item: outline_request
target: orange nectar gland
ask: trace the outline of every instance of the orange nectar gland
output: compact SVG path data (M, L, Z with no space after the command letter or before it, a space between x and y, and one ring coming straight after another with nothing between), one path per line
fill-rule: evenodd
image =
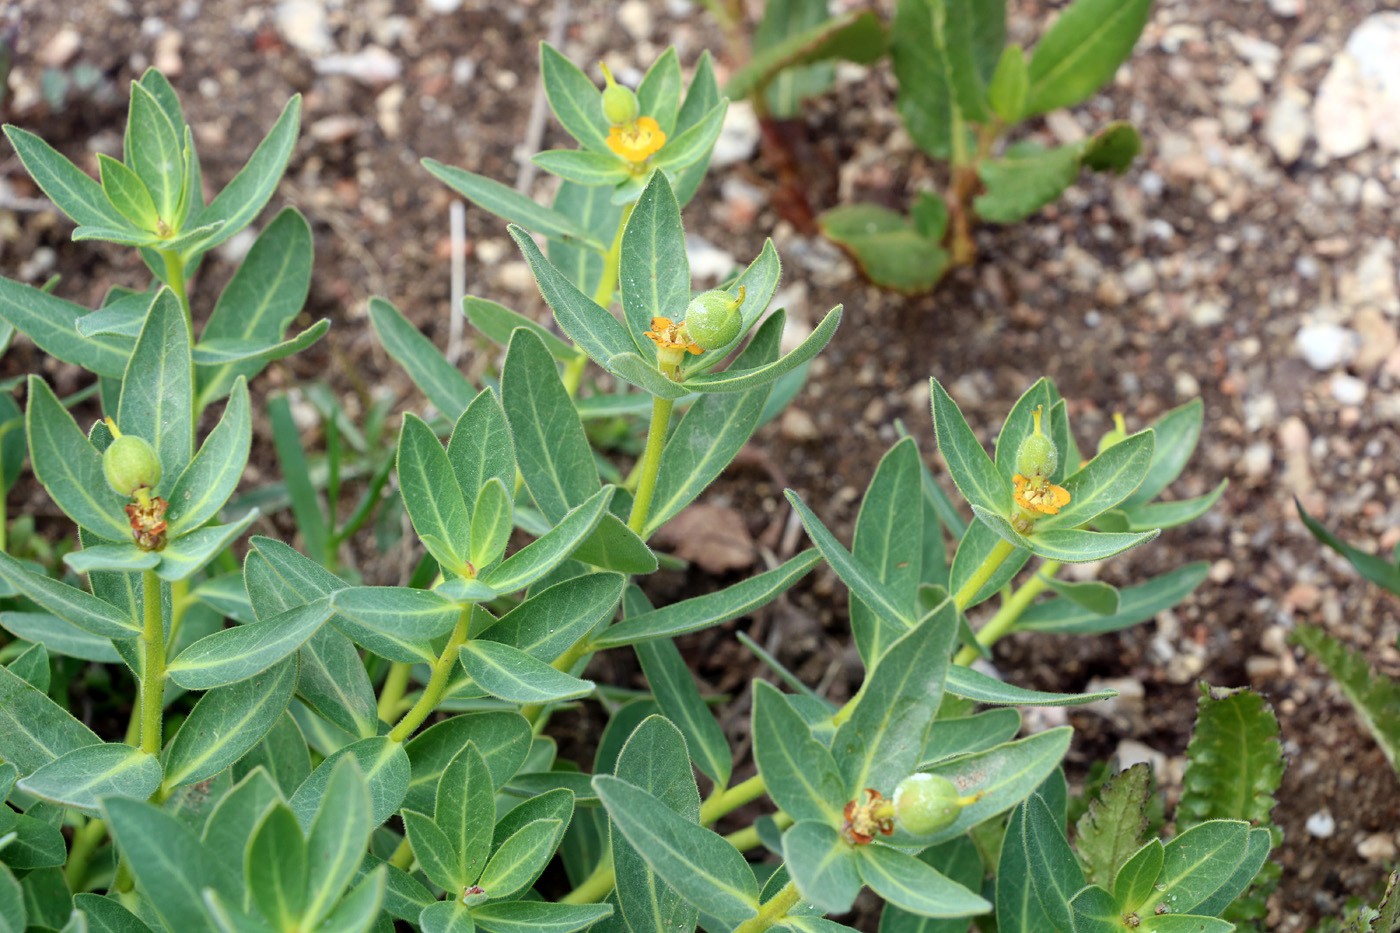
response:
M1018 449L1016 465L1017 471L1013 478L1015 502L1023 511L1014 523L1018 531L1025 533L1040 514L1054 515L1070 501L1070 493L1062 487L1050 483L1049 478L1053 473L1058 461L1058 452L1053 442L1042 430L1042 409L1038 407L1033 414L1035 432L1025 438Z
M847 803L843 812L842 837L853 845L867 845L872 842L876 834L887 836L893 834L895 809L892 802L873 789L867 788L864 792L864 802L853 800Z
M662 371L673 375L687 352L699 355L705 351L689 337L684 321L677 323L666 317L657 316L652 318L651 329L642 334L657 344L657 362Z

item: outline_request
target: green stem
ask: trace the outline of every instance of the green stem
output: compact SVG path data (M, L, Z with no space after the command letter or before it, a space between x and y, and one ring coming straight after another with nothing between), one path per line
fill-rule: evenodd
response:
M388 723L408 687L412 665L406 662L393 662L385 679L378 701L377 715L381 719Z
M191 308L187 292L186 270L184 258L176 250L160 250L159 253L164 262L167 283L179 301L183 311L190 344L194 343Z
M976 595L991 578L1004 562L1015 550L1015 546L1004 540L999 540L993 550L967 581L954 596L954 602L959 611L965 610Z
M741 853L757 847L762 844L756 826L750 826L727 835L723 838ZM777 829L781 831L792 825L796 821L784 811L779 811L771 815Z
M151 755L159 755L162 745L163 688L165 677L165 636L162 612L160 581L154 570L144 570L142 574L144 617L144 630L141 637L144 653L140 690L141 720L141 749Z
M1039 572L1023 584L1005 600L993 616L976 634L977 641L984 647L989 647L1006 634L1039 594L1049 587L1049 578L1053 577L1061 565L1059 561L1046 561L1041 567ZM954 658L954 664L966 666L976 659L978 652L972 646L965 646Z
M551 666L564 673L568 673L579 659L590 651L590 639L586 636L574 644L560 656L553 661ZM537 724L540 716L545 706L532 704L521 708L521 713L532 725Z
M389 859L390 864L406 872L411 868L414 858L410 844L406 836L405 836Z
M596 903L602 901L613 890L615 883L615 874L610 851L605 851L594 871L576 888L559 899L559 903L574 904Z
M632 531L641 537L650 511L651 501L654 493L667 431L674 404L673 400L654 397L653 411L643 458L643 465L628 524Z
M432 674L419 699L395 726L389 734L391 740L398 743L406 741L416 728L433 713L445 692L452 671L458 661L458 649L467 640L469 621L471 612L470 607L465 607L460 614L455 627L442 653L433 666Z
M767 902L761 906L758 915L744 922L734 929L734 933L763 933L779 923L787 914L789 910L799 902L800 895L794 882L790 881Z
M83 886L91 856L107 834L106 824L100 819L89 820L74 833L66 865L64 870L69 889L74 893L79 893L86 889Z
M618 279L622 237L635 205L628 203L624 208L608 252L604 255L604 265L603 272L593 298L594 302L605 308L611 305ZM570 398L576 397L587 362L589 358L580 351L576 357L565 364L561 377L562 382Z
M700 808L699 821L702 825L709 825L735 809L759 798L764 794L766 787L761 775L757 774L752 777L724 791L715 794L706 800Z

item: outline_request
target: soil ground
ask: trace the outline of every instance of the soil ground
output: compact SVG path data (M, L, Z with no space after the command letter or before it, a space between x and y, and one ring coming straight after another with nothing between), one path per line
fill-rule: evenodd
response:
M1322 623L1391 674L1400 673L1397 603L1318 547L1298 521L1292 497L1361 548L1390 550L1400 533L1395 498L1400 363L1394 354L1393 262L1398 164L1372 149L1347 159L1281 162L1261 137L1272 98L1289 86L1311 95L1352 28L1383 5L1375 0L1307 0L1298 16L1280 15L1285 2L1160 2L1137 54L1106 93L1031 132L1067 140L1112 118L1134 119L1146 136L1145 156L1122 178L1085 177L1060 203L1021 225L979 231L980 258L928 295L907 298L866 284L842 255L805 228L761 154L714 171L686 214L687 229L744 262L772 235L785 262L783 303L800 327L840 302L847 315L789 415L768 426L706 497L758 541L749 559L785 558L799 543L780 492L791 486L848 542L861 492L902 419L933 463L927 378L942 379L985 440L1023 388L1044 372L1071 402L1080 446L1090 447L1120 410L1133 428L1199 394L1207 416L1199 451L1172 493L1197 496L1227 478L1232 485L1211 515L1097 569L1102 579L1121 584L1198 559L1211 562L1209 579L1177 609L1125 633L1089 638L1014 636L996 648L996 669L1022 685L1068 691L1105 679L1126 692L1109 710L1073 710L1072 774L1111 754L1157 756L1169 795L1175 794L1200 682L1256 688L1272 700L1281 720L1288 767L1275 818L1284 829L1283 878L1266 927L1295 932L1337 913L1347 896L1370 894L1395 856L1400 781L1329 679L1285 643L1295 622ZM374 393L392 393L396 412L423 402L377 344L364 314L369 295L385 295L442 347L448 336L448 191L417 166L427 156L514 184L536 89L537 43L563 24L562 50L574 61L640 67L673 42L688 70L704 47L722 50L722 36L699 4L511 2L329 1L325 35L341 54L382 47L403 71L375 84L326 72L297 43L316 40L276 22L275 5L211 0L27 0L0 5L18 24L7 118L39 134L93 172L96 152L120 153L126 83L154 61L169 71L194 127L210 186L226 183L293 92L304 94L303 133L273 208L296 204L316 231L316 273L304 320L332 319L327 339L260 376L257 393L325 381L357 417ZM898 206L939 176L899 126L888 69L840 68L835 87L784 130L813 209L864 198ZM736 695L725 723L745 756L746 682L763 670L732 636L741 627L838 703L859 680L842 585L824 567L771 609L682 645L706 686ZM70 225L42 203L12 155L0 156L0 273L37 283L60 271L59 294L94 307L108 286L145 284L143 267L129 251L69 242ZM497 218L467 210L468 290L542 317L545 309ZM1384 355L1317 372L1294 349L1299 327L1341 306ZM100 85L51 107L40 91L44 62L97 68ZM80 388L79 374L18 342L3 362L5 375L41 368L62 393ZM656 577L654 598L685 596L740 578L693 571ZM194 298L196 318L208 313L232 266L218 255L201 271ZM1052 3L1012 2L1012 37L1031 42ZM367 579L393 583L399 564L361 547L353 556ZM593 675L620 684L637 677L630 656L597 659ZM37 486L20 488L11 513L55 514ZM565 743L586 751L594 719L560 719ZM472 343L462 365L475 380L497 361ZM1326 811L1335 827L1326 837L1309 833L1304 821ZM264 442L248 482L276 473ZM539 149L570 144L550 123ZM1379 285L1365 262L1381 251Z

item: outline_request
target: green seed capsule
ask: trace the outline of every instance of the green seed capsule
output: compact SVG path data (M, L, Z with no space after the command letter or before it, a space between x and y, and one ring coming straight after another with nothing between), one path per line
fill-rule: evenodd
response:
M739 335L742 319L739 309L744 299L744 291L741 286L739 297L734 297L722 290L712 290L695 297L690 301L684 320L686 331L692 341L705 350L713 350L727 345Z
M965 801L952 781L945 777L924 773L917 773L906 778L897 786L893 798L895 819L903 829L915 836L929 836L946 828L956 822Z
M142 487L154 487L161 481L162 469L158 456L149 443L142 438L132 435L124 435L115 439L102 456L105 476L110 486L122 496L130 496L135 489Z
M1054 472L1058 462L1058 452L1053 441L1042 432L1041 423L1042 414L1039 408L1033 413L1034 423L1034 432L1022 440L1017 452L1016 471L1029 479L1037 477L1048 477Z
M1115 427L1102 436L1097 447L1097 452L1102 453L1109 448L1126 439L1127 435L1125 420L1121 413L1114 413L1114 419Z
M616 126L623 126L636 120L639 114L639 103L634 91L617 83L607 65L599 63L607 82L602 94L602 111L609 124Z

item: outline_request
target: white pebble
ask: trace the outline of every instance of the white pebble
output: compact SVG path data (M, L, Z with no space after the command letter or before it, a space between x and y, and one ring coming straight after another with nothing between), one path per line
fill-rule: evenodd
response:
M1339 404L1350 406L1360 405L1365 399L1367 391L1367 385L1360 379L1347 373L1339 372L1331 376L1330 385L1331 394Z
M1336 825L1332 814L1325 808L1310 815L1306 820L1305 827L1309 834L1317 838L1331 838L1335 832Z
M1352 331L1333 323L1306 324L1295 335L1295 349L1313 369L1320 371L1328 371L1349 361L1356 353L1357 335Z

